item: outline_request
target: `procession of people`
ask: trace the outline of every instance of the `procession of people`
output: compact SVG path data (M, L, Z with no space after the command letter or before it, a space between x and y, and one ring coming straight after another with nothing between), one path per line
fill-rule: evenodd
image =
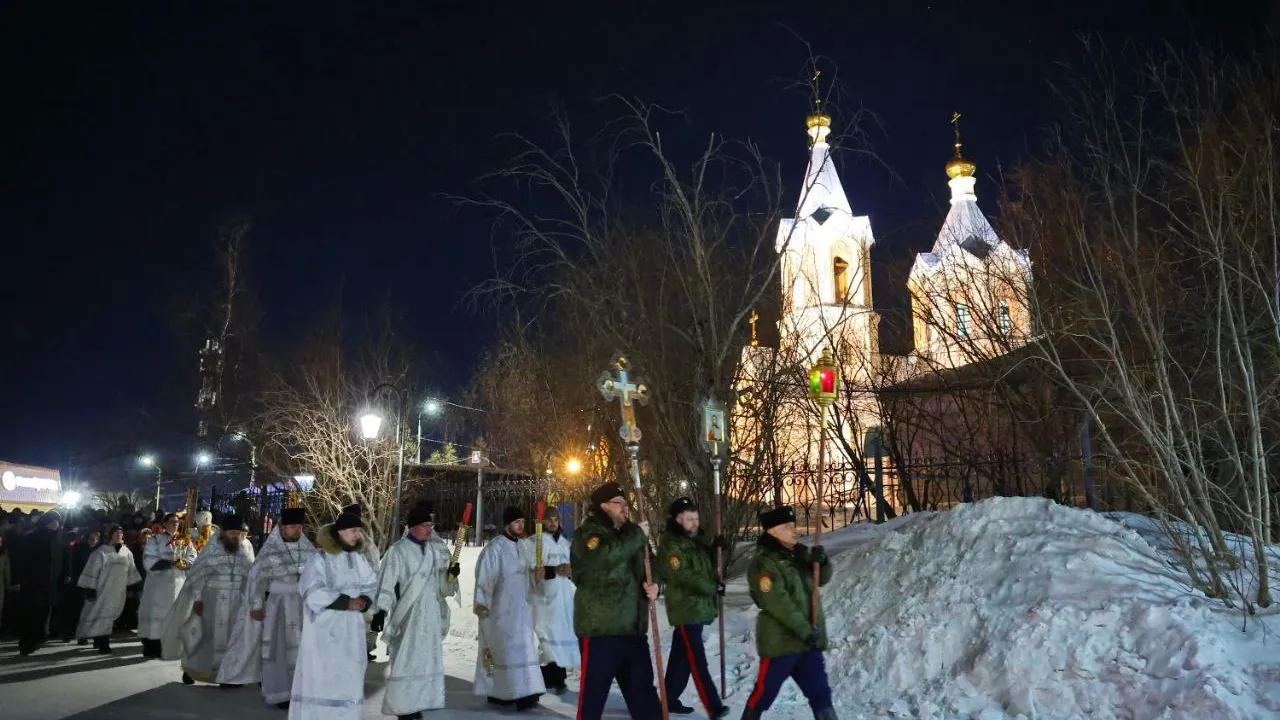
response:
M348 506L308 538L303 508L285 508L257 554L248 540L246 519L231 512L215 523L207 511L196 513L192 531L181 530L178 515L168 514L136 558L117 525L88 554L74 584L83 595L74 635L105 654L130 590L141 590L137 630L144 656L180 661L182 683L211 683L226 688L256 685L264 702L299 720L356 720L364 716L365 678L373 638L381 637L388 651L381 713L403 720L421 720L426 712L446 707L445 641L451 622L450 599L461 605L459 551L436 533L433 503L423 500L408 508L398 538L380 555L367 535L360 505ZM729 714L709 667L703 631L717 620L726 585L716 555L730 548L725 537L706 530L696 502L683 496L667 507L665 532L656 538L645 520L634 520L626 489L610 481L593 490L570 541L557 506L540 513L536 524L517 506L502 510L500 533L483 547L476 564L472 606L477 622L477 648L472 691L497 709L518 714L538 706L542 695L569 692L569 671L578 671L577 719L600 720L615 682L632 718L657 720L665 714L688 715L697 711L680 699L690 685L706 717L716 720ZM822 654L828 643L822 609L810 616L815 568L821 584L829 582L832 568L822 548L798 544L793 510L781 506L759 514L761 533L747 575L752 599L760 609L755 632L761 667L741 717L761 719L787 679L794 680L810 703L816 720L836 720ZM672 636L664 676L656 679L650 611L662 593ZM50 512L41 529L26 536L40 567L62 567L48 557L60 518ZM72 582L51 572L48 586L31 582L29 573L19 576L36 587L29 594L42 604L22 610L25 618L48 615L58 582ZM25 633L22 651L37 643L34 632Z

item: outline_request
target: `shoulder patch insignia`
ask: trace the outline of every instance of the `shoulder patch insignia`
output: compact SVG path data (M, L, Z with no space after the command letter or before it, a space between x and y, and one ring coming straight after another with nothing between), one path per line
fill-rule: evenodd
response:
M761 574L757 579L757 584L761 592L767 593L772 590L772 580L769 574Z
M668 564L672 570L679 570L681 565L680 560L677 555L671 554L668 559Z
M586 546L588 550L593 550L597 549L600 543L600 539L599 536L592 536L586 541Z

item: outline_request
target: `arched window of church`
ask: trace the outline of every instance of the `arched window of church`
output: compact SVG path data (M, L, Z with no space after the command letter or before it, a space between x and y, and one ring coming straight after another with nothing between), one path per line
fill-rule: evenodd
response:
M1008 300L999 300L999 321L1000 329L1003 334L1008 335L1012 333L1013 328L1011 316L1010 305Z
M969 306L965 303L956 303L955 307L957 326L957 332L960 338L969 338L971 334L971 319Z
M833 261L833 267L835 294L835 302L840 303L844 303L848 301L849 286L850 281L849 274L849 263L842 258L837 256Z

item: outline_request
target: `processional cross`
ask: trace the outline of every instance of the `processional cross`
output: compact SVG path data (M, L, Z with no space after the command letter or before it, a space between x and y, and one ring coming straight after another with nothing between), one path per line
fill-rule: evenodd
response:
M758 347L757 324L759 317L758 313L754 308L748 320L751 328L751 347Z
M609 401L618 400L622 421L619 431L620 438L629 445L638 445L641 439L641 432L635 420L634 403L647 404L649 397L649 391L647 385L639 379L632 380L629 371L631 362L619 354L614 356L611 363L613 370L602 373L597 382L597 386L604 398Z

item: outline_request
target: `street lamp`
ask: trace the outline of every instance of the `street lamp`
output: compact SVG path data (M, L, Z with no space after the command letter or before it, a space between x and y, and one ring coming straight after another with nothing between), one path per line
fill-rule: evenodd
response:
M62 505L73 508L78 505L81 499L81 493L74 491L66 491L62 497Z
M162 471L155 457L150 454L145 454L139 457L138 461L141 466L154 469L156 474L155 499L155 511L161 510L162 475Z
M442 406L441 402L435 399L428 399L424 404L423 408L425 413L432 416L439 414L442 410Z
M211 463L213 459L211 454L207 451L200 451L196 456L195 460L198 467L207 465Z
M574 458L568 460L565 467L567 474L575 475L581 471L582 465L578 459Z
M366 440L372 440L377 439L380 431L383 420L381 416L377 412L369 411L360 416L359 421L362 437Z
M400 389L389 383L382 383L373 390L370 396L375 398L381 390L386 389L395 396L397 404L396 421L397 472L396 481L396 491L391 528L398 529L399 523L403 477L404 451L403 416L405 409L404 394ZM377 438L383 422L383 416L371 409L360 416L359 421L362 436L367 440L373 440Z

